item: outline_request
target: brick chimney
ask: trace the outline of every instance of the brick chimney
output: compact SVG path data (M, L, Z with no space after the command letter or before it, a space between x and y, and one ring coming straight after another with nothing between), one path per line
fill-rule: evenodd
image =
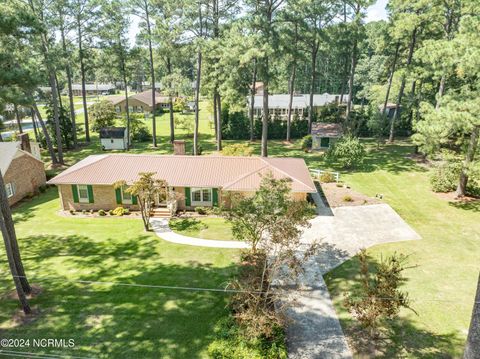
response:
M28 133L22 133L17 135L17 138L20 142L21 149L27 152L32 153L31 147Z
M174 155L184 155L186 154L185 147L185 141L183 140L174 140L173 143L173 147Z

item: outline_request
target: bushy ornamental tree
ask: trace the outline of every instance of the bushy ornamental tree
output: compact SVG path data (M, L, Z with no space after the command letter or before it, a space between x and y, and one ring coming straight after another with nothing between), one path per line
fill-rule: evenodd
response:
M366 250L362 249L358 256L360 263L360 290L354 293L347 293L344 304L352 315L355 317L366 330L372 353L373 355L375 348L374 341L380 338L380 329L387 319L393 319L397 317L401 308L407 308L413 311L410 305L410 301L407 293L400 290L400 287L405 281L403 273L406 268L406 262L407 256L396 254L381 260L378 264L369 262Z
M242 266L238 279L230 283L230 287L239 291L231 298L231 305L235 317L248 336L253 337L263 336L268 337L272 336L274 329L284 324L284 312L288 305L288 301L282 301L286 294L283 285L294 283L308 258L316 252L318 245L315 240L304 252L297 252L300 245L300 238L302 231L310 225L308 221L314 214L313 208L305 201L297 201L292 198L290 183L288 179L275 179L271 174L267 174L262 180L261 185L254 195L245 197L239 195L231 197L232 209L223 211L224 216L232 225L232 232L236 239L243 240L251 244L250 250L243 254Z
M365 147L360 142L358 138L349 136L345 136L333 145L329 149L326 154L327 160L333 162L337 162L344 168L353 168L357 165L362 163L366 155Z
M114 106L112 103L106 100L104 100L99 102L92 104L88 109L91 120L92 125L92 129L97 132L102 128L109 127L113 126L115 122L116 114Z
M253 148L247 145L248 144L235 143L237 144L228 145L224 147L222 151L222 155L227 156L251 156L253 153Z

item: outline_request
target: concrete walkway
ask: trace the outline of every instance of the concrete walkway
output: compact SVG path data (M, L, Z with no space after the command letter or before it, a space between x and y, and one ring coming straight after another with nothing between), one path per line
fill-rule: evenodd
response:
M361 249L383 243L399 241L420 239L419 235L389 206L385 204L353 207L342 207L333 209L334 216L319 216L311 221L312 226L303 233L301 242L306 245L314 241L320 241L321 248L318 254L307 263L304 274L298 279L298 289L291 292L291 299L295 304L287 313L293 321L287 328L287 339L289 358L300 359L329 358L351 358L352 354L348 346L325 283L323 279L323 275L355 255ZM298 255L302 254L301 247Z
M169 220L162 218L152 218L150 221L152 228L157 236L169 242L186 245L206 247L240 249L249 247L248 243L237 241L209 240L185 236L174 232L171 229L168 225Z

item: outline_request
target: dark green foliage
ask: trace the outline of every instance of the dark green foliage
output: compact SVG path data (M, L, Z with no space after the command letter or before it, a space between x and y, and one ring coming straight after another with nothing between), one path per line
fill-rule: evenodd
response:
M462 165L460 161L452 161L446 160L436 165L430 176L430 182L433 192L450 192L455 190L458 182L458 178L460 174Z
M328 149L326 155L328 161L333 162L337 162L344 168L352 168L359 164L363 163L366 153L364 146L360 142L358 138L353 137L349 136L345 136Z
M229 113L227 108L222 113L222 137L225 139L241 139L246 140L250 138L250 128L248 116L242 112ZM287 121L275 116L272 120L271 116L268 123L268 139L285 139L287 131ZM303 119L299 119L296 117L292 120L291 127L291 138L300 138L308 134L308 130L307 121ZM255 138L260 138L262 131L262 123L260 118L255 119L254 134Z
M243 334L241 329L232 317L226 317L218 321L215 327L216 339L208 346L208 354L215 359L258 359L269 358L267 359L287 358L287 352L285 342L285 335L283 330L278 327L273 328L271 338L266 338L264 335L256 338L249 338Z
M73 136L72 123L70 118L69 111L66 107L59 107L59 117L60 129L62 141L62 145L67 148L72 148L73 142ZM46 103L47 122L47 129L51 138L56 138L55 123L54 117L53 106L51 102ZM46 144L45 140L42 135L41 142L45 149L46 148Z
M139 142L143 142L150 141L152 137L146 126L144 119L144 114L130 114L130 134L132 139ZM126 127L126 119L123 119L124 125Z
M345 113L345 106L339 106L335 103L331 103L321 107L315 116L318 122L331 123L342 123Z
M114 106L112 103L106 100L101 101L93 104L88 108L88 113L91 119L91 127L93 131L98 131L102 128L106 127L110 127L114 125L116 114Z
M307 135L302 138L301 147L304 151L305 150L311 149L312 145L312 137L311 135Z

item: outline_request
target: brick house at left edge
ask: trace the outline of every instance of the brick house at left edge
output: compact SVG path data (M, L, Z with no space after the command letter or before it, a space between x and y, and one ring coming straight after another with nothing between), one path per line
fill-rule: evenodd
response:
M3 176L9 205L13 205L28 195L36 193L41 186L45 186L46 182L46 176L44 168L44 164L40 159L40 151L37 143L29 142L27 133L23 136L19 136L22 142L0 142L0 170Z

